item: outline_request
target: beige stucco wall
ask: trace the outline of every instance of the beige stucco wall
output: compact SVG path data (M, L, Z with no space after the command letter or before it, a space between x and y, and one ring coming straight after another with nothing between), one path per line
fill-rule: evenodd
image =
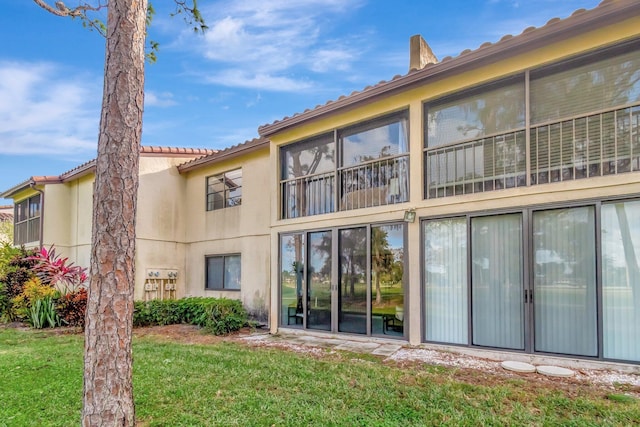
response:
M270 178L269 151L268 147L258 151L200 168L186 174L186 240L186 274L185 295L190 296L209 296L241 299L248 310L262 319L266 320L269 303L270 236L269 232L271 195L267 184ZM206 211L206 177L232 170L242 167L242 205L218 210ZM241 291L217 291L205 290L205 255L241 254Z
M146 270L150 268L167 268L179 270L177 296L184 292L185 251L184 246L184 213L186 209L184 202L185 178L178 173L176 166L187 161L192 157L167 157L152 155L142 155L140 159L140 174L136 228L136 258L135 299L145 299L144 288ZM91 173L65 183L44 185L45 196L43 234L43 244L48 247L54 243L59 253L67 257L76 264L88 268L90 263L94 175ZM16 202L36 193L32 189L17 195Z
M476 70L436 81L359 107L296 127L271 136L272 145L270 161L275 170L279 170L279 146L397 111L408 109L410 118L409 128L410 148L410 202L401 204L361 209L350 211L285 220L279 220L278 203L272 203L271 258L271 313L278 313L278 237L279 233L319 228L372 223L394 220L401 220L406 209L415 209L418 218L414 223L408 224L407 269L409 306L405 308L410 313L408 327L410 344L421 343L421 247L420 218L456 214L474 211L502 209L604 197L640 194L640 173L635 173L488 192L484 193L427 200L423 200L423 103L430 100L487 82L515 74L580 53L590 51L616 42L640 35L640 18L634 18L612 27L602 28L582 36L561 41L529 53L488 65ZM272 200L278 200L279 176L274 172L270 183ZM274 334L278 329L278 316L271 316L270 329Z
M49 184L45 186L44 220L43 227L43 244L47 247L54 245L59 253L69 258L74 264L88 268L90 259L91 228L92 216L93 175L88 175L64 184Z
M185 228L186 212L189 208L185 204L185 178L179 174L176 166L186 162L189 158L148 155L140 157L140 171L136 227L136 284L134 296L136 300L145 299L144 286L148 269L174 269L178 271L176 296L181 297L184 291L185 281Z

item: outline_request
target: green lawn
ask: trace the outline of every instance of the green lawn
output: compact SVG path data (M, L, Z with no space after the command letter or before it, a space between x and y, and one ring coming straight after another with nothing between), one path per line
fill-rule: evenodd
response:
M632 425L640 421L640 404L637 399L624 397L620 391L613 394L587 387L568 389L535 386L522 379L511 379L424 365L402 366L372 356L346 353L329 354L321 358L274 349L248 347L230 342L208 345L178 344L147 337L134 339L134 389L138 422L142 426L412 426L439 425ZM0 426L74 426L79 424L82 381L82 335L51 335L44 332L0 328Z

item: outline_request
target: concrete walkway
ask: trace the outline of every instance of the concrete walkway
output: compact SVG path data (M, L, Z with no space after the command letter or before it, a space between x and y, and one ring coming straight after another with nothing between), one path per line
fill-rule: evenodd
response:
M411 346L407 342L399 340L365 337L356 337L296 330L282 332L272 335L262 330L241 339L249 343L262 346L286 348L300 353L312 353L320 357L324 352L341 351L377 355L386 360L419 362L432 365L439 365L457 368L474 369L504 374L508 372L500 366L502 361L511 360L530 363L536 365L553 365L566 367L577 371L574 379L609 385L616 383L624 383L640 387L640 366L626 364L589 361L571 358L552 357L541 355L503 352L473 348L423 344L418 346Z

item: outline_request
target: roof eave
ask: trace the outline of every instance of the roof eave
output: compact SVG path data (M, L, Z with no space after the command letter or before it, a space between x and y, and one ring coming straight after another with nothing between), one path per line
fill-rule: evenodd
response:
M32 188L36 185L58 184L62 182L59 177L51 176L39 176L37 177L32 177L27 180L20 183L0 194L0 198L11 198L18 193L27 189Z
M254 144L249 144L235 148L225 150L206 156L201 157L190 162L180 165L177 167L180 174L184 173L222 161L231 159L251 153L267 147L269 144L269 139L257 139Z
M94 159L70 171L63 173L60 177L61 182L65 183L82 177L90 174L95 172L96 164L96 160Z

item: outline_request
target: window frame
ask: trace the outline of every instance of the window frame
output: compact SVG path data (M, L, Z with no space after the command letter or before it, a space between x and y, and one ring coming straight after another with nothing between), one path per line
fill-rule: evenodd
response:
M423 200L505 189L510 189L591 177L640 171L640 143L632 138L639 126L640 101L634 100L622 105L613 105L603 110L587 111L576 116L560 117L556 120L534 123L532 113L534 107L533 84L542 79L590 65L592 70L598 70L602 62L631 54L634 61L640 57L640 37L619 44L568 58L557 62L523 70L513 75L467 88L455 93L423 101L422 119L423 123L422 146ZM524 127L460 140L429 147L429 112L432 108L479 95L520 81L524 86ZM629 128L615 134L614 155L604 153L605 148L600 148L596 158L580 145L582 134L578 133L576 122L584 119L586 132L591 132L589 120L602 123L605 116L611 114L614 118L610 127L617 129L622 123ZM565 124L573 126L574 133L552 152L544 137L548 134L551 142L551 134L559 125L562 133ZM476 162L476 157L488 154L489 164ZM608 131L606 124L595 130L603 135ZM477 173L479 167L489 171L488 175ZM619 149L620 141L628 140L623 148ZM572 152L572 156L564 156L564 151ZM582 155L586 151L587 161Z
M25 199L19 202L14 205L14 245L22 245L34 242L39 241L41 234L42 202L42 194L36 194ZM32 214L32 208L37 205L36 212ZM18 214L23 209L23 215ZM22 227L24 230L20 230Z
M204 291L233 291L238 292L242 290L242 257L240 253L228 253L230 254L212 255L205 255L205 261L204 265L205 269L205 282ZM233 288L225 287L227 276L226 277L227 269L227 260L232 257L237 258L240 266L237 281L239 284L239 288ZM209 261L214 259L222 259L222 275L218 278L220 281L220 286L209 286L210 282L209 265Z
M225 209L242 205L242 200L243 174L242 167L234 169L221 173L207 176L205 180L205 207L207 212L212 211ZM227 175L235 173L235 172L239 172L240 183L241 184L232 189L227 186ZM222 183L224 189L220 191L210 190L216 184L209 181L214 179L215 179ZM215 196L222 195L223 206L217 208L216 206ZM232 196L230 192L240 190L240 196ZM230 200L236 200L236 203L232 204Z
M278 155L279 163L279 193L280 219L289 219L350 210L354 209L409 202L409 181L410 129L409 110L408 106L392 112L371 118L342 127L333 129L314 136L280 146ZM342 175L347 171L360 168L375 168L377 163L387 162L387 164L379 167L387 167L394 162L401 162L406 170L406 200L384 200L374 203L370 200L363 206L349 207L341 206L342 192L341 183ZM404 120L405 126L406 151L397 153L371 160L358 162L348 166L344 166L344 138L349 136L390 125ZM333 144L334 150L333 169L321 172L292 177L285 173L287 151L299 144L310 144L314 141ZM304 206L300 208L290 206L288 202L291 195L295 195L299 186L304 191L313 186L310 191L319 192L324 201L320 206ZM331 191L330 195L326 195L326 191Z

